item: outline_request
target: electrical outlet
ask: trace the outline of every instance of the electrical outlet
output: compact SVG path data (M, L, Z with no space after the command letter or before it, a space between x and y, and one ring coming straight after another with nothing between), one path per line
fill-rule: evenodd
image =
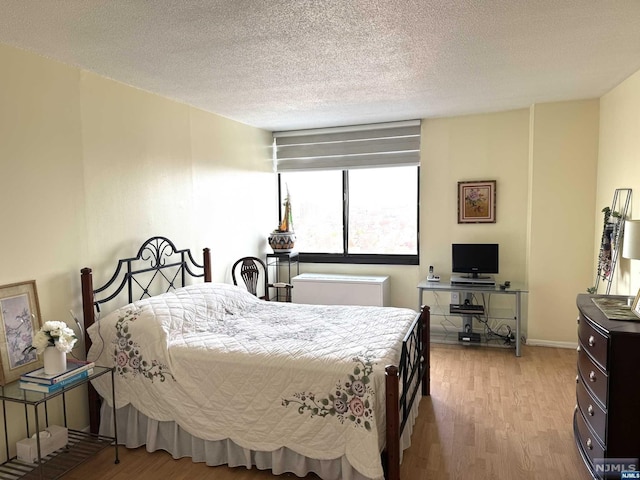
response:
M459 292L451 292L450 297L450 303L455 304L460 304L460 296Z

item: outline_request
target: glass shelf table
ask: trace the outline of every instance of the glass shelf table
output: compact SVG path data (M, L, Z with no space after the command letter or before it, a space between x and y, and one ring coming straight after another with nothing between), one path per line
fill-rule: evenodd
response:
M115 406L114 368L108 367L94 366L92 374L51 393L44 393L21 389L18 380L0 387L0 400L2 404L6 461L0 465L0 480L33 479L57 479L81 463L109 446L114 446L115 454L115 463L119 464ZM112 403L114 411L114 437L110 437L77 430L68 429L68 442L66 446L46 456L42 456L40 436L35 434L38 458L35 463L26 462L15 457L10 458L9 437L7 421L7 403L23 404L27 437L41 431L39 409L42 405L44 412L44 428L49 427L48 402L57 397L62 397L63 424L67 428L67 408L66 393L98 377L110 374L111 378L112 392ZM33 416L34 430L30 426L29 408L33 408Z

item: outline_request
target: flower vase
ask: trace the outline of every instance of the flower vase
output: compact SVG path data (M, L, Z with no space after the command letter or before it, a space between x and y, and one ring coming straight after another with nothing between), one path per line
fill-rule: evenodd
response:
M46 348L43 355L44 365L44 370L45 374L49 375L53 375L62 373L67 369L67 364L66 353L53 346L51 346Z

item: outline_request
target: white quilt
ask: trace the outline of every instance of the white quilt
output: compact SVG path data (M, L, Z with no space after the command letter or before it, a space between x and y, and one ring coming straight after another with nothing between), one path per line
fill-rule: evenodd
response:
M326 460L345 456L353 467L365 476L374 479L383 477L380 454L384 444L384 367L399 361L402 339L417 314L411 309L346 306L317 306L263 301L232 285L205 283L191 286L128 305L106 316L87 330L93 343L88 357L99 365L116 366L116 407L132 405L147 416L162 421L174 421L194 436L208 440L231 439L242 447L255 450L271 451L284 446L308 457ZM103 376L93 382L97 390L105 399L110 399L110 380Z

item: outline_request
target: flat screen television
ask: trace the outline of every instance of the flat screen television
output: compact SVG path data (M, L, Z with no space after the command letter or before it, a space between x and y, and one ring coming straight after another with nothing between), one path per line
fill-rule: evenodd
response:
M499 273L499 251L498 244L452 244L452 272L465 274L470 278L488 278L484 275Z

